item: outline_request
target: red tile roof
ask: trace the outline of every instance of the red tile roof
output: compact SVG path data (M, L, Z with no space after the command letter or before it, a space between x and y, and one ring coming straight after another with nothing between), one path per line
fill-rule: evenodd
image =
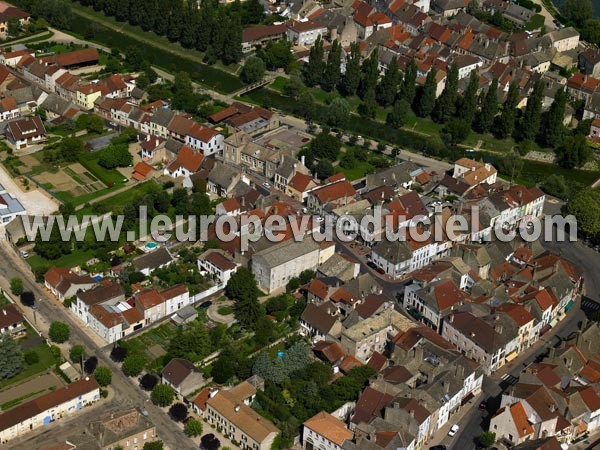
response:
M533 433L534 429L528 421L526 412L521 402L517 402L509 407L510 413L518 433L521 438L529 435Z
M321 204L324 204L328 202L337 200L346 197L350 198L356 196L356 191L352 185L352 184L347 181L340 181L314 190L312 193L317 197Z

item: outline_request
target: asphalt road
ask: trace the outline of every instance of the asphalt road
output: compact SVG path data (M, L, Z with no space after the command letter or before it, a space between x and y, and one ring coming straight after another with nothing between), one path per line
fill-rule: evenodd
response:
M136 380L125 376L118 365L113 362L108 356L108 352L102 349L80 328L81 324L61 305L49 297L44 289L38 284L34 282L33 276L23 261L6 241L2 241L0 245L0 274L6 281L13 277L19 277L24 281L24 290L33 292L36 299L43 299L37 302L37 322L41 330L47 329L49 323L57 320L68 324L72 332L69 341L71 345L82 344L89 350L93 351L98 358L100 364L108 367L113 371L112 382L112 387L123 408L134 407L148 411L148 415L155 425L160 438L171 450L196 449L192 441L187 438L170 418L159 408L150 403L147 396L138 386Z

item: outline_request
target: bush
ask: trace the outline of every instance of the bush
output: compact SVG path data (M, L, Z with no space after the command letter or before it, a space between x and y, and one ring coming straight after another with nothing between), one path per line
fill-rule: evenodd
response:
M68 325L64 323L57 321L53 321L49 329L49 336L52 341L58 343L62 343L66 342L69 338L70 334L70 329Z
M33 365L38 363L39 361L39 357L38 353L32 350L28 351L24 354L24 360L27 365Z
M175 393L172 388L167 385L163 384L158 384L152 389L151 399L154 404L161 407L165 407L171 405L175 397Z
M23 292L23 282L21 278L17 277L13 277L10 281L10 289L13 294L17 296L20 296Z
M157 376L153 374L147 373L141 378L140 383L141 388L147 391L152 391L156 385L157 385L159 380Z

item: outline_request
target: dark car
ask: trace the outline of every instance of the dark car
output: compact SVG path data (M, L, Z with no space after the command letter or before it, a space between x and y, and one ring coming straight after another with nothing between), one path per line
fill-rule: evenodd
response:
M211 306L212 305L212 301L206 301L199 305L200 308L207 308Z
M430 447L430 450L446 450L446 446L444 445L438 445Z

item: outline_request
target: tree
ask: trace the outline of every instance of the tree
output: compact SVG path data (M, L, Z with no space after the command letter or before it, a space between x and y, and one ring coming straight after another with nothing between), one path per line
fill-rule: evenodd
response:
M548 112L544 115L540 129L539 137L539 143L544 146L553 148L559 146L564 138L565 132L564 119L567 100L567 93L563 87L556 92L554 100Z
M171 387L165 384L157 384L153 389L151 395L151 399L154 404L161 407L166 407L170 405L173 401L175 397L175 393Z
M18 19L12 18L8 20L7 33L8 35L12 37L16 36L19 32L21 27L20 26L20 22Z
M173 337L169 345L169 355L175 358L183 358L192 361L197 361L207 356L210 350L208 332L204 324L198 321L194 321L184 328L180 328Z
M401 98L395 102L391 112L389 112L386 119L386 123L391 126L398 129L405 125L407 121L409 114L410 110L410 106L405 99Z
M476 120L476 128L481 133L487 133L491 128L498 110L498 102L497 98L498 84L498 80L495 78L484 96L482 93L482 104L480 112Z
M98 164L104 168L111 169L118 167L126 167L132 164L133 160L133 155L129 152L128 145L124 144L118 144L116 145L111 145L101 151L98 160Z
M479 443L484 447L490 447L495 443L496 437L495 433L490 431L488 431L480 434L478 438Z
M292 42L284 39L276 42L270 41L267 46L263 51L259 53L260 57L264 60L266 67L272 70L279 68L286 68L293 60L293 55L291 51Z
M84 363L84 371L88 374L93 374L98 365L98 360L96 356L90 356Z
M201 435L203 431L203 427L202 423L198 420L194 418L191 418L185 423L184 428L184 433L189 437L194 437L199 436Z
M69 357L72 362L78 364L82 361L82 359L85 355L85 346L79 344L77 345L72 346L69 352Z
M448 73L447 79L445 87L440 96L436 101L435 107L432 113L432 118L439 123L446 123L454 116L456 109L456 103L458 96L458 68L456 64L452 64Z
M258 297L260 292L256 285L256 281L251 271L246 268L240 268L230 279L226 287L226 291L229 297L234 299L234 313L236 318L241 325L251 329L263 312L262 308L258 300Z
M265 11L263 6L259 0L248 0L242 3L241 11L241 15L242 21L244 25L251 24L259 24L263 20Z
M539 129L541 120L543 96L544 86L544 82L540 79L535 84L531 95L528 97L527 104L519 125L517 136L518 140L533 140L537 134Z
M122 369L125 375L132 377L137 376L141 373L145 366L146 362L146 358L141 354L131 354L125 358L122 365Z
M509 88L506 99L502 107L501 113L497 118L495 128L495 133L496 137L503 139L511 136L514 130L519 96L519 88L515 82L511 82Z
M297 100L300 95L305 89L304 84L299 76L295 75L291 75L286 81L283 87L282 92L283 95L290 97Z
M326 114L326 121L330 126L342 128L346 126L350 117L350 106L348 102L343 98L337 97L332 100L327 109Z
M19 373L23 370L24 356L16 340L11 337L9 333L0 334L0 379L4 379L11 378Z
M426 78L424 86L419 90L419 94L416 98L415 103L415 112L421 117L426 117L430 115L435 105L437 84L436 79L436 74L437 72L435 68L431 68Z
M70 329L68 325L59 321L55 321L51 323L49 330L49 336L52 341L58 343L62 343L66 342L69 338L70 334Z
M325 66L323 43L320 35L319 35L310 50L309 58L304 75L306 85L311 87L317 85L322 79Z
M476 70L471 71L469 82L464 94L460 101L460 107L458 111L459 115L465 122L471 126L476 112L477 104L477 94L479 87L479 76Z
M562 9L562 12L564 16L575 23L578 27L582 27L586 22L587 20L592 19L593 15L593 8L591 0L566 0Z
M586 21L584 26L581 30L581 35L583 39L596 45L600 45L600 19L592 19Z
M575 135L564 140L563 144L558 148L556 150L556 154L558 158L558 164L562 167L569 169L582 166L591 158L591 150L585 137L580 135Z
M267 317L263 315L259 317L253 327L255 333L254 338L256 343L261 347L266 345L271 342L273 334L273 324L271 320Z
M499 159L497 163L499 171L503 174L510 177L512 180L519 176L524 166L523 160L514 152L511 152L506 154L503 158Z
M312 361L308 347L302 342L297 342L285 351L282 360L285 368L288 375L291 375L301 370L304 370Z
M120 345L115 345L111 351L110 356L110 358L114 361L119 363L124 361L128 354L128 350Z
M373 93L377 87L377 83L379 76L379 61L377 48L376 48L367 59L363 63L361 67L361 77L358 89L359 96L364 99L364 98L368 91L373 90Z
M149 373L147 373L141 377L140 382L140 386L146 391L152 391L157 384L158 384L159 379L156 375Z
M235 371L234 358L235 356L229 347L222 350L219 356L213 364L211 373L214 382L221 384L225 383L232 379L235 375Z
M407 65L405 71L401 88L400 93L402 98L412 105L414 101L416 94L416 84L418 69L415 61L412 59Z
M57 150L59 158L65 161L70 162L76 162L81 154L85 150L83 141L77 137L67 137L62 139L58 145Z
M280 384L286 376L286 371L281 358L277 357L274 359L270 359L268 352L264 351L258 355L253 367L252 373L260 376L267 381L270 381L277 384Z
M311 93L307 90L302 90L299 95L295 107L296 112L301 116L305 117L306 119L311 120L315 117L316 113L316 106L314 98Z
M261 81L263 78L266 70L264 61L262 59L255 56L251 56L246 59L243 67L241 72L240 77L244 83L249 84L255 83Z
M13 294L17 296L20 296L23 292L23 282L21 278L17 277L13 277L10 281L10 289Z
M339 83L341 75L341 53L342 47L336 38L333 42L327 58L327 62L323 73L323 77L321 81L321 87L328 92L333 90Z
M388 66L383 77L377 87L376 97L377 101L381 106L386 107L394 104L397 95L401 77L398 65L397 58L393 57Z
M185 404L181 403L176 403L171 406L169 410L169 414L172 419L176 421L181 422L187 417L188 411L187 407Z
M457 118L453 118L444 126L440 132L440 135L444 141L449 143L450 145L455 146L460 143L464 141L468 136L471 130L470 126L462 119Z
M112 378L112 372L108 367L104 366L98 366L94 372L94 376L96 380L101 387L105 387L111 384Z
M326 132L322 132L316 136L311 143L310 146L315 157L328 159L331 161L335 161L339 154L341 147L341 142L334 136Z
M350 53L347 59L346 70L341 83L341 93L346 96L351 96L356 93L360 80L360 50L358 41L350 44Z
M164 446L163 442L159 440L160 441L146 442L143 447L142 450L163 450Z
M600 237L600 190L591 188L583 188L567 203L567 210L568 214L572 214L576 217L578 230L580 230L587 236L597 241Z
M554 174L550 174L544 181L540 186L542 190L546 193L551 195L565 200L568 199L570 193L570 189L565 179L562 175Z
M364 95L362 103L358 107L358 112L360 116L366 119L371 119L375 117L377 107L375 91L374 89L369 89Z

